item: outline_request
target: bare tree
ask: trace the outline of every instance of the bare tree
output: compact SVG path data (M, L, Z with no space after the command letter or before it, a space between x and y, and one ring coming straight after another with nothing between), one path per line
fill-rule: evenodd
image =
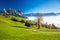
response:
M42 19L42 14L41 13L37 13L36 15L37 25L38 29L41 28L43 17Z

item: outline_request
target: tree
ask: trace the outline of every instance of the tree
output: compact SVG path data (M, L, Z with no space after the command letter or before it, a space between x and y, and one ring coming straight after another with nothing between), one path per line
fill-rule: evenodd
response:
M37 25L38 29L41 28L42 24L42 19L43 21L42 14L38 13L36 15Z

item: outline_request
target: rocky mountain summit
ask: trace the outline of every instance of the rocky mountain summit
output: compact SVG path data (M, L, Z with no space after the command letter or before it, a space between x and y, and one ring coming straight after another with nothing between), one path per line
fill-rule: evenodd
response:
M21 11L19 10L15 10L11 8L9 9L4 9L6 8L2 9L1 14L4 16L11 16L9 15L21 17L25 18L25 17Z

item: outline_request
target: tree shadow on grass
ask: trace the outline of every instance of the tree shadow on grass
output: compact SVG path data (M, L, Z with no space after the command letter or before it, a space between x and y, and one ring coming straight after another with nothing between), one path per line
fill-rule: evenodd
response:
M18 26L11 26L14 27L20 28L24 28L26 27Z

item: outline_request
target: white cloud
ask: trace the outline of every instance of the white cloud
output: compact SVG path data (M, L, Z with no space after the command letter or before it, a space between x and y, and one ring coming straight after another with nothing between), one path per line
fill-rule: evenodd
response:
M45 17L44 15L43 19L43 23L54 24L55 26L60 27L60 16L49 16ZM35 17L28 17L29 20L37 21L35 19Z

